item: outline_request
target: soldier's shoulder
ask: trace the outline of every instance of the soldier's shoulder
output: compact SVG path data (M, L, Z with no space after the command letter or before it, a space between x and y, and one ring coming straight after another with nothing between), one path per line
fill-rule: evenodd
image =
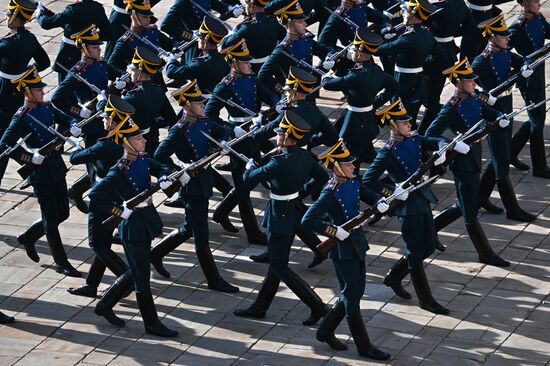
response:
M134 34L130 31L129 30L127 31L118 39L122 42L127 42L131 41L134 37Z
M30 112L31 108L25 107L23 106L19 108L14 115L14 118L23 118Z

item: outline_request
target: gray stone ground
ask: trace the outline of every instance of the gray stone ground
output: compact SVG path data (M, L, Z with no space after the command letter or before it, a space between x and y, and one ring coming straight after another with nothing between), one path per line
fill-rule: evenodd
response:
M165 259L173 278L167 281L152 273L152 285L158 310L165 323L181 333L175 340L162 340L145 334L133 294L114 309L128 323L118 330L93 314L94 300L68 295L66 288L81 285L84 280L64 277L49 269L53 262L44 238L36 245L42 261L38 264L30 262L15 237L40 215L38 205L30 189L21 190L22 182L15 171L16 165L11 161L0 191L0 308L17 319L16 324L0 327L0 365L105 365L165 365L363 365L369 362L356 354L346 323L337 329L337 336L350 344L350 350L337 353L314 339L315 327L303 327L300 322L308 315L307 308L283 285L264 321L245 320L232 316L232 309L250 304L266 270L265 265L252 263L247 256L263 251L263 247L247 244L243 232L231 236L211 222L211 246L222 274L242 290L231 295L208 291L194 255L192 242L185 243ZM365 228L371 247L367 257L367 282L362 307L373 343L392 354L391 365L478 365L544 365L550 362L550 273L547 268L550 263L550 191L549 182L512 169L512 178L522 207L539 215L536 221L528 225L511 222L501 215L480 214L486 232L495 250L513 263L507 270L479 264L462 222L458 221L439 234L448 251L435 254L426 264L435 297L452 311L449 316L436 316L417 307L415 297L411 302L399 299L381 282L385 272L404 249L396 219L385 219L375 226ZM329 260L313 270L305 268L312 254L296 239L291 256L291 265L327 303L335 300L337 281ZM61 225L61 233L71 262L86 274L93 256L87 242L86 217L73 207L70 218ZM154 199L164 220L166 234L182 222L182 211L161 205L166 198L158 194ZM45 31L32 22L31 27L53 59L59 46L61 30ZM448 175L435 184L435 191L441 200L434 210L440 210L455 200L454 186ZM341 94L323 92L319 103L333 119L341 113ZM262 190L253 193L258 220L262 218L266 192ZM519 10L516 2L501 5L508 17L513 19ZM71 167L67 178L70 183L83 173L83 167ZM70 1L55 1L47 4L50 9L60 12ZM171 2L163 1L155 9L158 15L164 15ZM107 273L101 291L114 281L112 274ZM50 72L44 77L54 87L57 76ZM221 197L217 194L211 200L212 211ZM527 162L529 153L527 147L520 156ZM524 104L521 98L515 97L516 108ZM527 118L523 113L517 119L517 126ZM543 9L549 17L548 1L544 1ZM240 226L238 215L234 212L232 218ZM115 245L115 250L122 254L122 248ZM447 87L443 99L450 95Z

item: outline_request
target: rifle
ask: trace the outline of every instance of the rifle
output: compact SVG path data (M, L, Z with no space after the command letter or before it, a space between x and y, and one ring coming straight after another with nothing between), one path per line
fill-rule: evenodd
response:
M301 60L298 59L289 53L282 49L281 52L293 61L298 65L305 67L306 67L310 69L321 76L323 76L327 73L317 68L316 68L305 61Z
M247 164L250 159L251 158L246 157L245 155L238 152L229 146L223 144L219 142L212 137L210 135L203 131L200 132L204 135L204 136L223 150L224 150L232 154L240 159Z
M32 132L31 132L21 139L12 147L7 147L1 155L0 153L0 159L1 159L9 155L16 149L24 143L32 134Z
M196 7L204 13L218 20L230 31L234 30L233 29L229 24L220 18L215 16L211 13L213 12L207 10L192 0L190 0L190 2L192 5Z
M225 99L213 93L206 89L204 89L204 91L225 104L231 107L238 109L242 112L250 116L251 117L255 117L256 113L244 107L243 107L229 99Z
M361 226L369 217L378 212L377 205L376 204L344 223L341 227L348 232ZM324 255L325 255L333 249L339 241L336 237L330 237L323 242L317 246L318 251ZM407 187L403 187L405 192L411 192L421 188L422 187L435 181L435 180L440 177L436 175L416 185L411 185ZM396 200L397 194L393 194L385 199L388 204L395 200Z
M521 75L521 70L511 76L505 81L499 85L489 91L490 95L497 97L504 92L510 88L517 80ZM545 62L546 59L550 57L550 52L529 64L529 69L534 69L540 65Z
M122 26L128 31L129 31L139 40L150 47L157 52L158 55L164 56L168 56L169 54L170 53L161 48L156 45L146 38L141 36L134 30L127 26L123 24Z
M49 129L45 127L42 122L39 121L34 117L29 114L26 114L38 123L49 131L52 129L55 133L56 137L38 150L38 153L44 156L50 155L53 151L57 150L67 142L74 146L77 146L71 139L65 136L69 134L68 130L62 134L50 126ZM32 172L40 165L36 165L31 162L29 162L20 167L17 171L20 176L24 179L28 178ZM77 127L81 128L91 121L98 117L102 112L100 111L93 115L88 118L81 121L76 124Z

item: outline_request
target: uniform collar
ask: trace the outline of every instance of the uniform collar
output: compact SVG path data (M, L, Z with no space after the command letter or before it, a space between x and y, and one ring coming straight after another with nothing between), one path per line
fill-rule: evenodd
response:
M473 95L466 93L461 91L455 90L454 96L463 99L471 99Z
M535 14L530 12L525 12L523 9L520 13L520 17L522 17L529 20L534 18L538 16L539 14L540 13Z
M88 65L92 65L98 62L100 60L98 59L94 59L83 55L81 59L81 61Z
M342 184L346 183L355 178L355 176L350 178L333 174L333 179L336 183L340 183Z
M198 118L198 117L193 115L187 114L184 115L184 120L190 122L192 124L197 122Z
M38 103L33 102L26 100L24 102L24 107L27 108L33 109L38 108L40 104Z

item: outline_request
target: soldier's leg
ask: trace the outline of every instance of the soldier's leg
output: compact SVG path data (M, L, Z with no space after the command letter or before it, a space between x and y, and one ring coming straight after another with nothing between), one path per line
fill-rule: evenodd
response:
M157 272L165 278L170 278L171 274L163 265L163 258L169 253L177 248L181 244L192 237L193 235L188 215L186 214L184 218L184 223L177 229L170 233L157 243L155 247L151 251L151 263Z
M192 229L195 243L195 251L201 268L207 280L208 288L218 291L230 293L239 292L238 287L233 286L223 279L220 275L209 246L208 210L208 200L201 197L197 198L193 197L186 200L186 218L188 218Z
M550 178L550 169L547 164L544 137L544 129L546 113L546 103L532 110L528 111L530 126L530 147L531 159L533 167L533 177ZM524 99L528 103L534 102L537 103L545 99L545 89L539 90L528 88L521 91Z
M234 233L238 232L238 229L233 225L229 219L229 215L238 203L237 193L234 187L222 200L219 204L215 210L213 214L213 221L221 225L226 231Z
M516 168L520 170L525 171L529 170L529 165L526 164L519 160L518 156L521 151L526 144L529 139L530 135L531 126L530 121L525 121L520 127L513 136L511 146L511 152L510 163Z
M75 181L68 190L68 196L74 201L75 205L78 209L80 211L84 213L88 213L88 206L83 199L83 194L91 188L91 183L90 178L88 174L84 174Z
M42 237L45 233L44 226L41 218L30 225L28 229L17 237L18 242L22 244L26 251L28 257L35 262L39 262L40 259L36 251L35 245L36 241Z
M300 223L300 221L307 209L307 207L301 201L298 205L298 213L297 218L299 219L295 227L296 229L296 234L304 243L314 254L314 257L312 261L308 266L308 268L312 268L323 262L326 258L326 255L324 255L316 248L321 242L317 235L312 231L304 228Z
M481 177L479 190L480 194L479 199L479 207L484 208L487 212L491 213L496 214L502 213L504 210L496 205L490 201L490 196L492 192L496 182L496 174L493 162L492 160L487 166L484 172Z
M489 243L478 220L478 211L477 211L479 192L478 193L479 181L479 174L474 172L470 172L454 171L455 184L457 191L458 205L463 215L467 231L478 254L480 262L501 267L507 267L509 263L501 258L494 252Z

